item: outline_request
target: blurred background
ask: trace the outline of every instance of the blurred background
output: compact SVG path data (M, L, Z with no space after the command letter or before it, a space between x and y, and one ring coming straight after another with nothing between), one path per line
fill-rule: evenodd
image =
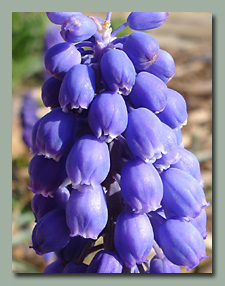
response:
M156 29L148 31L159 42L160 48L169 52L174 57L176 68L176 73L172 80L168 83L168 87L176 90L183 95L187 103L188 113L188 124L182 129L184 146L197 156L200 162L205 194L210 206L206 208L208 219L207 225L208 235L205 241L207 252L209 258L204 260L194 269L188 272L182 267L182 273L212 273L212 13L206 12L170 12L169 16L164 25ZM52 257L43 257L36 255L33 249L29 249L31 242L31 235L34 224L34 217L30 205L33 194L27 187L29 185L28 166L31 156L28 147L23 140L23 134L21 124L21 111L25 95L30 94L37 105L37 117L41 116L49 111L41 102L41 88L47 75L44 69L43 60L45 49L44 37L51 24L45 13L33 12L12 12L12 19L12 273L38 273L43 271L47 264L51 262ZM125 22L129 12L113 12L111 25L113 29ZM107 13L85 12L86 16L95 15L105 19ZM117 35L122 36L132 32L130 28L126 28Z

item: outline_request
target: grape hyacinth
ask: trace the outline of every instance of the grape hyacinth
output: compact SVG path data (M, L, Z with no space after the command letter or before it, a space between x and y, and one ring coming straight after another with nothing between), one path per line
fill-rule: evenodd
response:
M167 83L171 80L176 71L172 55L161 49L156 39L147 31L162 26L169 16L169 12L131 12L125 23L113 30L111 26L112 12L108 12L105 20L93 15L86 16L80 12L46 12L48 19L59 28L55 30L62 39L47 50L45 54L45 67L50 75L43 84L41 96L44 105L52 110L34 123L30 142L32 158L29 165L30 184L29 189L33 192L32 209L35 219L31 246L38 255L55 254L56 259L44 269L44 273L180 273L183 265L189 270L197 266L201 260L207 258L204 240L207 236L206 224L207 220L205 209L208 205L203 188L200 165L196 156L184 148L181 129L187 122L188 117L186 102L180 93L167 87ZM134 31L129 35L117 38L117 33L127 26Z

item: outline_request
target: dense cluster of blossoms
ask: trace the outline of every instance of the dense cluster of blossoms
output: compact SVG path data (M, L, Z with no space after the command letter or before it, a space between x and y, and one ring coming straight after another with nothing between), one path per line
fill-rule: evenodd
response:
M194 154L183 147L181 129L187 122L187 108L185 100L178 92L167 87L176 70L173 58L169 53L161 49L155 38L143 31L160 27L167 20L168 12L131 12L125 23L112 31L110 21L112 12L108 12L105 21L95 16L86 16L79 12L46 12L48 19L61 29L56 32L62 39L46 50L44 62L48 74L42 88L42 99L45 106L52 110L33 124L30 146L33 157L29 163L30 189L34 194L32 206L36 224L32 234L32 247L38 255L54 252L57 259L44 269L43 273L180 273L180 266L185 266L189 270L197 266L201 260L207 257L204 241L207 235L205 208L208 204L204 194L199 162ZM127 25L135 31L128 36L116 37L117 33ZM91 252L96 253L88 266L85 259ZM155 251L153 258L149 259L150 251Z

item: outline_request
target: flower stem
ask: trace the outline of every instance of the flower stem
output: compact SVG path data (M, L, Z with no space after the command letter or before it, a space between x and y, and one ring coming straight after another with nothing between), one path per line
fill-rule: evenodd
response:
M88 41L84 41L76 44L75 45L76 48L87 47L91 47L91 49L94 45L92 42Z
M111 36L112 38L116 36L115 35L127 26L127 22L124 23L118 27L112 32Z
M112 44L115 45L119 43L123 44L127 38L129 36L125 35L127 36L124 36L117 38L112 41Z
M90 249L89 254L97 251L104 248L104 245L103 244L99 244L99 245L94 246Z
M112 12L108 12L106 17L106 21L110 21L111 20Z

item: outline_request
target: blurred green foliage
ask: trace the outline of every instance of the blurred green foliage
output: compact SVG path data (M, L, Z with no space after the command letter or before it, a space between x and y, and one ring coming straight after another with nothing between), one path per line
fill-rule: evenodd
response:
M49 24L49 20L44 12L13 12L12 15L12 86L13 92L18 91L23 85L30 86L34 85L39 83L42 78L43 66L43 40L44 34L46 30L46 26Z
M113 18L113 15L111 21L111 26L113 30L114 30L121 25L124 24L124 23L126 20L122 18ZM121 37L127 35L128 35L133 31L128 27L123 28L120 32L117 33L116 37Z

